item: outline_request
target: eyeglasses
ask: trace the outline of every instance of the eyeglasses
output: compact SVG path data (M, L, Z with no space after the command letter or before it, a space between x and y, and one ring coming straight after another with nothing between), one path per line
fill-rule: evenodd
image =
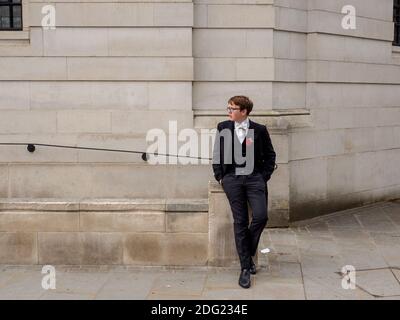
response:
M225 109L230 113L231 113L235 110L240 110L240 108L236 108L228 107Z

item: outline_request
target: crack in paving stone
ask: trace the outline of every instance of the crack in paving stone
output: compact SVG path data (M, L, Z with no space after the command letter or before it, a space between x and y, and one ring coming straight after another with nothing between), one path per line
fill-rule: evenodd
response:
M380 268L362 269L356 270L357 273L364 272L369 272L369 274L372 272L377 271L381 271L385 270L390 271L390 273L393 277L392 281L393 280L394 280L396 284L400 286L400 281L396 276L393 271L393 269L396 270L400 270L400 268L396 267L384 267ZM366 288L357 284L357 281L353 282L350 283L352 283L358 288L364 292L375 298L385 298L396 297L400 297L400 294L386 294L388 295L383 294L383 295L370 292L371 289L374 290L374 289L379 290L375 287L373 287L369 289ZM345 274L339 271L334 273L341 275L343 277ZM393 282L390 283L393 284Z

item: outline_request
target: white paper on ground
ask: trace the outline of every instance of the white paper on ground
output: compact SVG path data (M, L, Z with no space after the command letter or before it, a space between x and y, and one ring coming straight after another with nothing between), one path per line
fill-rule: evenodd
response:
M270 249L268 248L264 248L266 249L263 249L262 248L261 253L265 253L263 254L268 253L270 252Z

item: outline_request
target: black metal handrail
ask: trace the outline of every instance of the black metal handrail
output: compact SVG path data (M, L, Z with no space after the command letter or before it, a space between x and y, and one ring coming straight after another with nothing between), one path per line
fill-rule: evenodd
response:
M155 152L153 153L146 152L134 150L115 149L103 148L86 147L78 146L71 146L54 144L32 143L20 143L16 142L12 143L8 143L0 142L0 145L11 146L27 146L27 150L31 153L35 152L37 146L60 148L76 149L85 150L103 151L110 152L114 152L129 153L140 154L143 161L149 160L148 155L164 156L182 158L189 158L201 160L213 160L212 158L208 158L198 157L183 155L176 155L160 153ZM275 170L279 167L275 164Z
M36 146L59 148L77 149L84 150L91 150L98 151L115 152L128 153L141 154L142 160L145 161L149 160L148 155L164 156L182 158L191 158L201 160L212 160L212 158L207 158L197 157L185 155L176 155L160 153L155 152L153 153L146 152L134 150L115 149L103 148L86 147L78 146L71 146L54 144L32 143L0 143L0 145L16 146L25 145L27 146L27 150L32 153L36 150Z

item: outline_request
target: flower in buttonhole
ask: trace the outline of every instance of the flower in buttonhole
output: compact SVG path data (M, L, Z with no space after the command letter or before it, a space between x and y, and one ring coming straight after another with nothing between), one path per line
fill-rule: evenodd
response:
M253 143L253 139L251 138L246 138L246 146L249 146Z

